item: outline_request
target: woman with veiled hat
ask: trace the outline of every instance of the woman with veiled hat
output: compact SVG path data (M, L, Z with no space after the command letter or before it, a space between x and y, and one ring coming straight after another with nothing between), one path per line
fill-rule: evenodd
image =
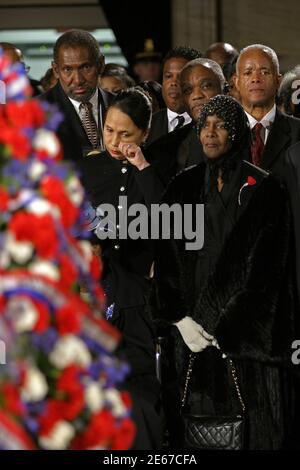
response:
M244 402L248 419L248 438L245 446L251 449L276 449L285 447L293 412L291 398L292 388L288 382L292 341L294 337L294 290L291 267L291 224L286 192L272 176L248 162L249 138L248 121L239 103L231 97L218 95L210 100L204 107L198 123L199 136L205 155L205 161L180 173L169 185L163 201L169 204L204 204L204 245L197 251L186 250L184 239L160 240L155 265L155 290L158 307L153 309L158 320L171 325L175 339L176 365L182 389L184 385L190 352L196 353L188 392L191 413L213 416L240 414L241 408L226 358L232 359L236 369L242 398Z

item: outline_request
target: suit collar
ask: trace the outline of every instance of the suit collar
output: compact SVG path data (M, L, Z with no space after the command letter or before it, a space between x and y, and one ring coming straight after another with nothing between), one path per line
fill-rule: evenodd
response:
M283 114L277 109L275 119L271 127L270 133L267 140L266 146L265 146L262 158L262 168L270 169L280 153L284 147L286 147L290 139L290 128Z

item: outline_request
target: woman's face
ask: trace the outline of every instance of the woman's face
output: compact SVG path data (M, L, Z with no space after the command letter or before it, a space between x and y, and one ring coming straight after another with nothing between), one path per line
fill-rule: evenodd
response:
M226 153L228 151L229 147L228 131L224 128L224 121L216 115L207 117L205 124L200 133L200 140L203 147L204 152L207 157L211 159L215 159Z
M113 158L120 160L125 159L124 155L119 151L119 143L133 143L139 146L146 140L148 133L149 132L138 128L129 116L117 108L115 107L109 107L104 124L104 130L103 134L104 138L104 142L107 150Z
M107 76L101 77L100 75L99 82L99 86L104 90L111 93L117 93L122 90L126 88L126 86L122 81L121 79L115 76Z

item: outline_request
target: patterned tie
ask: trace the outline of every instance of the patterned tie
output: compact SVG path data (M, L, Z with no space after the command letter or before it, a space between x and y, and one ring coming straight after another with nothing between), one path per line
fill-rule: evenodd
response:
M251 146L252 163L257 166L260 166L262 155L264 148L264 143L262 139L261 132L262 128L263 130L263 126L261 123L257 123L254 127L252 131L253 140Z
M174 130L178 129L183 126L184 122L185 122L185 118L183 116L177 115L179 116L176 116L177 121L178 121L174 129Z
M92 103L88 102L86 103L81 103L80 106L80 115L82 123L87 135L89 140L92 145L93 149L95 149L99 147L99 138L97 126L96 122L93 115L92 108Z

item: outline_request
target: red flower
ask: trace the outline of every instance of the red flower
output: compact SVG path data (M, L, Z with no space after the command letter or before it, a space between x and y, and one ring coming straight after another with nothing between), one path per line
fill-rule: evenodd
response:
M91 449L99 447L107 448L111 448L111 442L115 432L115 428L116 424L115 419L112 415L109 410L102 410L96 414L92 416L92 417L87 430L79 435L75 440L72 447L76 450Z
M59 243L56 232L53 217L47 214L40 216L36 216L35 226L35 230L34 243L38 256L43 257L49 259L54 258L58 250Z
M28 138L22 132L17 129L8 127L1 128L0 138L0 142L8 147L10 152L12 156L18 159L25 161L29 155L31 150L31 144Z
M112 443L111 450L128 450L132 446L136 433L136 428L134 422L128 418L124 418L121 422L120 426L115 430L115 434Z
M8 207L9 197L7 192L5 188L1 186L0 187L0 210L2 211L6 211Z
M96 281L100 279L101 273L102 268L100 260L98 256L93 254L92 259L90 265L90 271L92 276Z
M20 399L18 388L14 385L10 383L4 383L1 388L3 390L1 390L3 394L5 403L4 406L6 411L14 415L19 416L23 416L25 413L25 408Z
M81 369L75 365L71 365L64 370L58 380L57 385L57 391L62 392L65 396L63 401L62 414L62 418L67 420L71 420L75 419L82 410L84 406L84 396L83 387L79 379L79 374Z
M24 102L8 102L5 107L5 111L6 117L9 123L13 126L21 128L35 128L39 127L43 125L45 121L45 115L43 110L39 102L35 100Z
M256 180L251 176L248 176L247 181L248 185L249 185L251 186L256 184Z
M78 216L78 210L71 202L66 192L62 181L55 177L51 176L47 176L42 180L41 185L41 190L46 198L51 202L56 205L57 205L60 210L62 222L65 227L69 227L74 224Z
M33 241L34 237L35 227L35 222L36 216L25 212L18 212L13 215L9 223L9 230L14 233L15 238L19 241Z
M59 257L60 269L60 285L61 285L63 289L72 289L73 285L76 283L77 279L77 271L69 255L64 254Z
M39 436L45 436L49 435L56 423L62 419L61 415L60 404L57 400L49 400L46 404L45 410L43 414L38 417L38 422L40 427L39 430Z
M60 335L69 334L77 334L80 330L80 316L76 306L73 302L69 302L69 303L60 308L56 310L56 315L57 328L60 334Z
M122 400L126 408L130 410L132 407L132 402L130 394L126 391L121 391L120 394Z

